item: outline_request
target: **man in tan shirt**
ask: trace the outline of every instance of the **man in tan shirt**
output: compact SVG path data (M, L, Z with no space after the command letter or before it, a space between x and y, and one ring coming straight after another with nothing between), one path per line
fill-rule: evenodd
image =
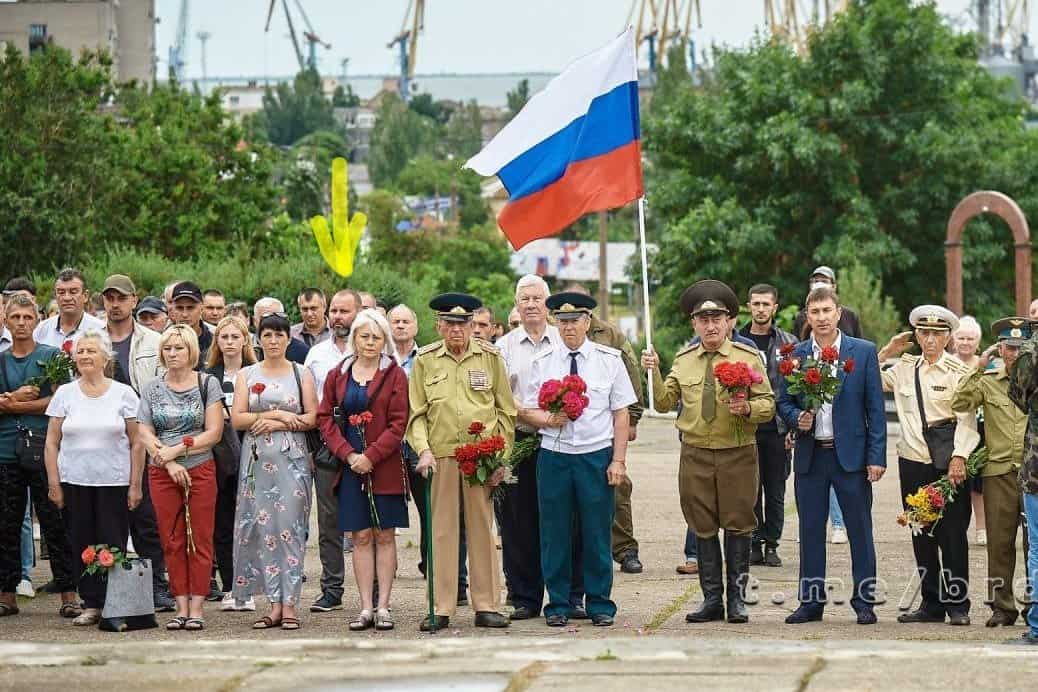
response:
M896 363L882 370L883 389L893 392L901 429L897 447L902 498L945 475L958 487L966 478L965 461L979 441L974 411L958 413L952 409L953 396L959 382L970 375L971 369L945 351L951 334L958 326L958 318L942 306L924 305L911 310L909 320L915 331L898 334L878 353L881 364L889 358L901 356ZM970 520L969 493L963 489L945 509L943 517L933 528L912 536L913 548L922 587L922 602L916 611L902 614L897 620L902 623L943 622L947 616L951 625L969 625L969 619L967 530ZM950 460L933 459L923 435L924 420L928 428L955 422L953 451ZM922 351L921 357L904 354L911 344L913 334ZM922 411L917 393L922 393Z

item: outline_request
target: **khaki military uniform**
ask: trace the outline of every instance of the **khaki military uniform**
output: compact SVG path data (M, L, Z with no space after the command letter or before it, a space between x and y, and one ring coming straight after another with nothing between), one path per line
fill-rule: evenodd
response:
M641 372L631 344L617 327L592 315L590 328L587 337L592 342L611 347L620 351L621 358L633 385L638 401L628 408L632 430L637 425L643 413L644 399ZM614 561L621 562L628 551L638 552L639 546L634 535L632 501L633 485L629 474L625 474L622 481L614 488L614 504L615 512L611 536L611 548Z
M987 546L988 566L988 596L994 610L1000 610L1016 616L1018 609L1013 593L1013 583L1016 561L1016 541L1022 504L1022 497L1018 474L1022 463L1028 416L1009 399L1009 378L1003 365L991 370L976 371L959 382L952 399L953 411L971 413L983 406L985 441L989 457L980 474L983 478L984 511L988 538Z
M682 448L679 475L679 492L686 521L699 538L713 538L721 528L737 536L750 536L756 525L754 510L759 484L755 433L757 425L771 420L775 414L775 400L768 377L763 371L758 350L726 339L715 353L706 351L700 343L680 351L675 357L670 373L663 379L656 368L652 371L655 408L663 413L683 404L676 425L682 436ZM722 361L744 362L762 375L762 381L751 387L748 400L750 411L748 418L734 417L729 412L726 394L718 382L713 381L713 368ZM713 397L713 417L709 421L704 415L704 397ZM736 423L741 427L741 435L736 433Z
M472 486L463 480L454 456L454 448L474 440L466 431L470 424L477 421L484 424L487 435L502 435L510 447L514 440L516 409L504 360L495 346L474 337L460 357L453 356L441 339L418 350L409 384L410 414L406 438L417 454L430 449L437 460L437 469L431 480L433 541L436 568L434 576L435 615L451 617L455 612L458 592L459 501L463 507L469 558L471 601L476 612L494 612L499 607L498 560L492 529L492 509L489 488Z

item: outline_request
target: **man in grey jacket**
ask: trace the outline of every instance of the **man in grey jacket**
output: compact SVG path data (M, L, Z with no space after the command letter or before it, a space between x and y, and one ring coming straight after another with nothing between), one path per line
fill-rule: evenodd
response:
M785 488L790 471L790 452L786 447L785 440L787 429L785 424L777 414L771 422L758 425L756 435L757 440L760 487L755 508L757 527L753 534L750 561L752 565L781 566L782 562L777 552L784 522L784 508ZM777 391L782 377L778 371L778 363L781 357L780 350L783 344L796 344L794 336L778 327L774 321L778 308L778 291L773 285L758 284L750 288L748 305L752 319L740 330L740 334L753 341L765 360L768 374L773 390Z

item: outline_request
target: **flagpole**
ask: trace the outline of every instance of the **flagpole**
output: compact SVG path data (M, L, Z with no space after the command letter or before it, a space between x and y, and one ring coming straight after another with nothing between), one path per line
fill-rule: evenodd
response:
M644 196L638 198L639 241L640 243L642 284L643 296L645 333L647 350L653 350L652 340L651 316L647 264L647 253L644 214ZM653 378L647 373L647 381L648 395L646 405L648 415L653 416L659 415L654 406L654 393Z

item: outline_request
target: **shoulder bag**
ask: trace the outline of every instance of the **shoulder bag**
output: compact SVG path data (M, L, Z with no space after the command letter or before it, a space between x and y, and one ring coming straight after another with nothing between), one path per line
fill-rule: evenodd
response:
M324 442L319 430L315 428L304 432L307 448L311 455L315 467L327 471L339 471L343 464L333 455ZM306 414L298 364L292 363L293 371L298 389L301 413Z
M915 386L918 406L922 427L922 433L928 449L932 463L937 470L943 472L948 470L954 449L954 440L957 422L953 420L939 423L929 427L926 418L918 365L914 368Z
M211 451L214 459L218 480L237 476L239 469L241 449L240 441L236 432L231 425L229 418L224 418L222 422L222 432L221 439L213 446ZM211 375L198 373L198 383L203 409L203 422L207 405L207 382ZM226 410L226 401L221 398L224 409Z

